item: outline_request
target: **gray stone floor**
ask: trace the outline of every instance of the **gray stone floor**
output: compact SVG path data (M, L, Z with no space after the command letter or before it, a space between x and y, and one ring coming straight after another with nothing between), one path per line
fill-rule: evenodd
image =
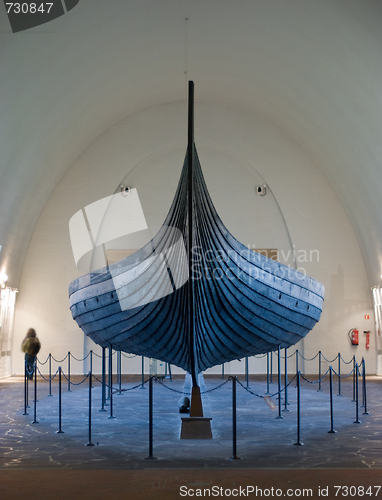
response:
M232 381L206 395L211 411L213 440L179 440L181 421L177 403L183 388L184 380L177 379L154 383L154 455L158 460L144 460L148 455L148 389L135 388L113 397L113 419L109 418L110 405L105 412L101 412L101 387L97 382L92 390L92 442L96 446L88 447L88 382L75 386L68 392L66 382L62 387L62 434L58 434L58 388L55 380L52 385L52 397L48 396L49 391L48 382L38 381L37 423L33 423L34 413L32 385L30 390L28 415L24 415L23 381L19 376L0 381L0 470L24 469L65 469L76 470L176 468L261 468L265 469L382 468L382 378L367 377L367 402L369 415L363 415L364 408L359 408L360 424L355 424L355 404L352 400L352 384L350 378L342 381L342 397L337 396L338 386L334 384L334 427L337 433L330 434L329 380L324 380L322 392L317 392L318 385L303 383L301 389L301 439L305 446L293 446L297 439L296 389L294 382L288 389L289 411L282 413L283 419L276 419L279 411L270 409L264 400L249 393L241 386L237 385L237 454L242 460L229 460L232 455ZM266 387L265 379L250 379L249 390L265 395ZM207 378L205 382L208 391L224 382L219 378ZM137 385L140 378L130 379L122 383L123 390ZM271 392L277 392L277 385L272 383Z

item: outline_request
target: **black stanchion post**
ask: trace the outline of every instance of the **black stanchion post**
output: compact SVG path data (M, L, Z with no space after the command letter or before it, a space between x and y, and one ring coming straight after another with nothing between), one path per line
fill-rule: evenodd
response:
M67 376L68 382L68 392L71 392L70 383L71 385L70 380L70 359L71 355L69 350L68 355L68 378Z
M222 366L222 371L221 378L224 379L224 363L220 366Z
M327 432L330 433L336 433L333 426L333 389L332 370L332 366L330 366L330 411L331 425L331 429Z
M352 401L353 403L356 399L356 377L355 368L356 364L355 355L353 355L353 397Z
M232 378L232 429L233 449L233 453L231 459L232 460L240 460L240 459L237 455L237 431L236 410L236 376Z
M110 345L109 352L109 387L110 407L110 415L107 419L114 419L115 417L113 414L113 381L112 376L113 372L112 365L113 367L112 360L112 348Z
M27 412L27 365L25 361L24 366L24 411L23 415L29 415Z
M301 433L300 426L301 428L300 413L300 378L301 374L299 370L297 373L297 442L293 444L296 445L301 446L304 444L301 440Z
M299 370L299 352L297 349L295 353L296 355L295 361L296 367L296 376ZM297 376L296 378L296 388L297 386Z
M359 420L359 402L358 398L359 394L358 387L358 363L356 363L355 366L355 391L356 415L356 419L354 422L354 423L358 424L362 423Z
M121 351L117 351L117 362L118 380L119 387L118 391L118 395L121 395L122 393L121 384L122 386L122 355Z
M106 411L105 407L106 401L106 354L106 348L102 346L102 397L101 395L102 402L102 406L100 410L98 410L104 412Z
M341 391L341 355L342 354L338 353L338 392L338 396L342 396Z
M287 349L286 347L284 351L285 353L285 372L284 381L285 379L284 386L284 393L285 391L284 400L284 407L283 411L286 412L290 410L287 408L288 402L287 392L288 388L287 386L288 384L288 377L287 358Z
M273 351L271 351L270 354L270 384L274 383L273 382Z
M172 376L171 367L170 363L168 363L168 367L169 373L170 381L172 381Z
M27 375L26 392L26 398L27 408L30 408L29 401L29 372L27 368L28 377Z
M249 388L249 375L248 371L249 373L248 366L248 357L245 357L245 367L246 383L246 387Z
M157 458L153 456L153 377L150 377L149 382L149 456L145 458L147 459L155 459Z
M145 389L144 378L144 356L142 356L142 360L141 377L141 385L140 389Z
M88 442L86 446L94 446L94 445L91 441L91 413L92 393L92 372L89 372L88 376L89 378L89 411L88 416L89 423L88 434Z
M92 374L93 370L93 352L94 351L90 350L90 371Z
M49 392L48 396L52 397L51 386L52 381L51 364L51 353L49 353Z
M110 399L111 395L112 381L112 348L113 347L109 346L109 350L108 375L108 394L107 399Z
M360 407L363 408L364 408L365 404L365 396L363 380L364 378L364 359L362 356L361 364L360 366L362 370L362 403Z
M365 415L369 415L368 411L367 410L367 403L366 384L366 373L365 364L365 360L363 360L363 383L364 401L364 410L363 414Z
M59 427L58 431L55 432L59 433L63 433L65 431L62 431L62 389L61 391L62 371L61 366L59 366L59 389L58 387L59 393Z
M267 391L266 393L267 395L270 394L269 388L270 382L270 375L269 371L270 365L270 354L268 351L267 356Z
M321 390L321 372L322 358L321 360L322 356L322 354L320 350L319 353L319 387L317 392L320 392Z
M40 422L37 421L37 364L35 360L34 369L34 419L32 423L32 424L36 424Z
M278 346L278 417L277 415L276 419L282 419L283 417L281 414L281 355L280 346Z

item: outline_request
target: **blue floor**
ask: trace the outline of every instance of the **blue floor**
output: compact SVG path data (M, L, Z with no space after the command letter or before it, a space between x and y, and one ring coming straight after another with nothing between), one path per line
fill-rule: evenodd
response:
M89 390L87 381L79 385L71 385L71 392L67 392L67 381L62 386L62 433L58 435L59 423L57 378L52 384L53 397L49 397L49 384L38 378L38 401L36 407L37 424L34 421L33 384L29 388L29 415L24 415L24 387L22 378L15 377L0 381L0 470L34 469L55 470L119 470L195 468L202 469L210 468L317 469L327 468L382 469L382 378L367 377L367 404L369 415L363 415L364 408L359 407L359 424L355 424L356 412L351 379L342 380L342 396L337 396L339 386L334 382L333 413L335 434L328 433L331 427L328 377L323 383L321 392L317 392L317 384L301 383L301 440L304 446L295 446L297 439L297 391L294 381L288 388L288 412L282 411L283 419L278 419L278 398L272 397L277 409L271 409L263 399L252 394L265 395L267 382L259 377L250 380L248 393L244 379L237 386L237 455L241 460L232 461L232 382L214 378L205 378L206 388L209 392L203 396L211 411L213 440L179 440L181 423L178 405L184 383L183 379L165 380L154 383L154 408L153 453L157 460L144 460L149 455L148 426L148 384L142 389L127 390L113 396L113 418L110 418L110 400L105 412L101 412L101 386L96 382L92 390L92 411L91 442L95 446L86 446L89 442ZM122 384L122 389L131 389L139 384L140 378L125 377ZM270 388L271 393L277 392L277 384L273 383ZM72 381L79 384L81 377L74 377ZM360 406L362 393L360 385Z

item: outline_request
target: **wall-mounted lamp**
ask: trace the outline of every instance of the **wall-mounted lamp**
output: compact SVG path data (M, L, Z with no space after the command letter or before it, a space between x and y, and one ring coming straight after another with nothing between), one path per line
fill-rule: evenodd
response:
M8 280L8 275L3 272L1 272L0 275L0 286L1 288L5 288L6 284Z
M126 186L123 184L121 184L120 188L122 196L126 196L130 195L131 188L127 186Z
M265 184L261 186L259 185L255 187L256 193L257 195L261 196L265 196L267 190L267 186Z

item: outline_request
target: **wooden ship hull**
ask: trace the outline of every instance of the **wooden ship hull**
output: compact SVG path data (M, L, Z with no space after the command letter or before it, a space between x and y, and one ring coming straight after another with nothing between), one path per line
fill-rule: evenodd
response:
M290 347L306 336L320 318L324 294L324 286L311 278L277 262L251 251L232 236L219 217L209 195L193 140L193 123L189 122L189 135L188 148L176 194L169 212L161 230L148 244L122 261L76 279L69 286L70 306L73 317L86 335L101 346L158 359L178 366L192 374L195 386L195 375L208 368L236 359Z

